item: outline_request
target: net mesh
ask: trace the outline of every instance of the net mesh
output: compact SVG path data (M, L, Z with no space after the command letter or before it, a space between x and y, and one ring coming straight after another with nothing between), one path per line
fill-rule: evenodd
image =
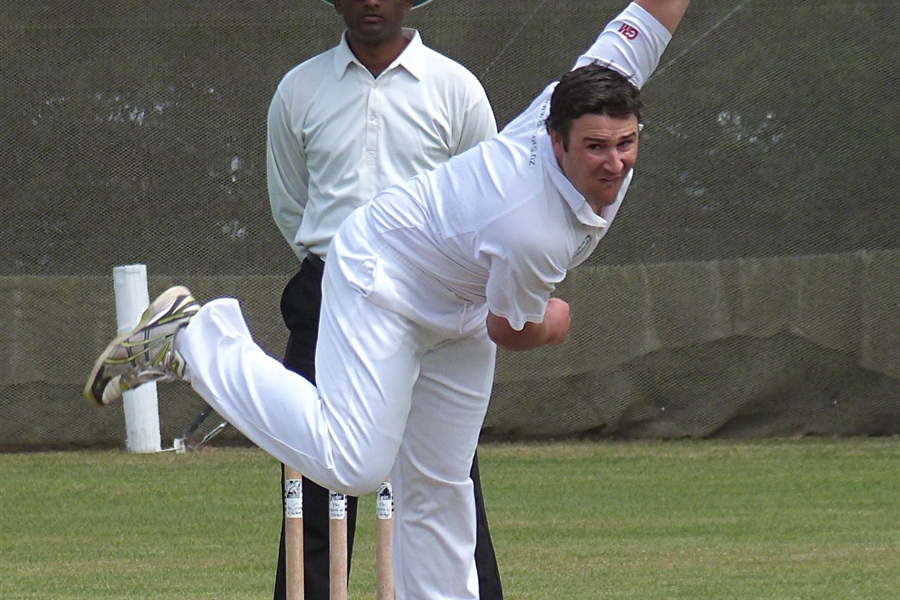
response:
M771 0L695 0L645 92L644 130L635 181L614 226L588 264L572 272L558 292L573 306L573 329L562 348L519 354L501 352L484 434L488 439L560 436L673 437L900 434L900 209L897 165L900 161L900 47L896 42L900 14L893 0L788 3ZM116 265L147 264L151 297L175 282L189 285L200 300L228 294L240 298L255 337L273 356L281 356L287 336L277 308L281 290L298 266L270 217L265 182L265 115L276 85L287 69L338 42L343 22L319 0L227 0L196 2L5 0L0 7L0 63L6 84L0 88L0 232L0 447L121 445L125 434L121 409L98 411L85 406L79 392L96 355L116 331L112 271ZM618 1L536 0L505 2L442 0L410 13L406 23L421 30L426 44L468 66L483 82L502 127L549 82L559 77L624 3ZM163 443L178 435L203 406L186 385L159 386ZM233 430L220 439L241 439Z

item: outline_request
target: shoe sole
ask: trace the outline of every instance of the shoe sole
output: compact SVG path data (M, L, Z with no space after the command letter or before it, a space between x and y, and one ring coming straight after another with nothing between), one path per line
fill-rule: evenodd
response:
M130 331L118 336L111 342L107 346L96 361L92 369L82 395L88 404L99 407L107 406L114 398L107 402L103 402L103 393L114 377L108 378L105 384L98 388L99 397L94 393L99 381L103 381L102 372L107 361L112 353L130 337L139 330L165 315L173 305L179 303L179 298L192 297L190 290L183 286L175 286L162 293L143 313L140 320Z

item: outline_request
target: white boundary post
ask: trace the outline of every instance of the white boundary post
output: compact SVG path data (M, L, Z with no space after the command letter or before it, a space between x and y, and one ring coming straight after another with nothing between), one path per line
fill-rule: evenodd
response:
M125 392L123 398L126 427L126 444L128 451L138 453L160 452L161 442L159 421L157 391L155 382L151 382ZM114 267L113 273L118 331L120 335L132 329L140 320L142 313L149 306L146 266L139 264Z

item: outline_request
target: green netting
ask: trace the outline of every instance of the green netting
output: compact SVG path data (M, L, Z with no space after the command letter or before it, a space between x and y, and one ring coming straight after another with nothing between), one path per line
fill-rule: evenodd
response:
M587 265L574 272L561 290L575 313L571 338L561 349L501 356L484 434L494 437L589 435L638 437L893 434L900 432L900 201L900 106L897 101L900 11L892 0L803 3L695 0L646 91L645 126L635 182L611 232ZM319 0L164 3L6 0L0 7L0 158L4 175L0 180L0 447L118 444L125 438L120 410L93 411L82 405L80 389L94 356L116 330L111 268L125 264L147 264L152 295L174 282L191 284L201 299L226 293L240 297L262 346L279 357L287 337L278 314L279 291L298 266L268 214L265 180L265 114L276 85L288 68L337 42L343 23ZM419 28L427 44L467 65L483 82L502 126L546 84L560 75L623 4L619 1L531 0L516 2L440 0L410 14L407 24ZM184 386L160 387L163 440L172 438L193 418L201 404Z

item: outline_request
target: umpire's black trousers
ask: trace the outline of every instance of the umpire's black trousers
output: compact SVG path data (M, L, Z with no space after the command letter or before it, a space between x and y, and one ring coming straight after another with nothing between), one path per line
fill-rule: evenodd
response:
M285 288L281 300L281 312L290 333L284 360L285 366L315 383L315 355L321 300L321 281L324 264L320 258L310 255L302 264L300 272L292 278ZM303 481L304 545L304 568L305 600L329 600L329 491L304 477ZM503 596L498 567L485 513L476 453L471 470L475 496L477 531L475 559L478 574L481 600L502 600ZM285 533L283 520L274 594L274 600L286 600L285 551ZM357 510L357 498L348 496L348 553L352 556ZM348 573L351 559L348 555ZM282 465L282 487L284 470Z

